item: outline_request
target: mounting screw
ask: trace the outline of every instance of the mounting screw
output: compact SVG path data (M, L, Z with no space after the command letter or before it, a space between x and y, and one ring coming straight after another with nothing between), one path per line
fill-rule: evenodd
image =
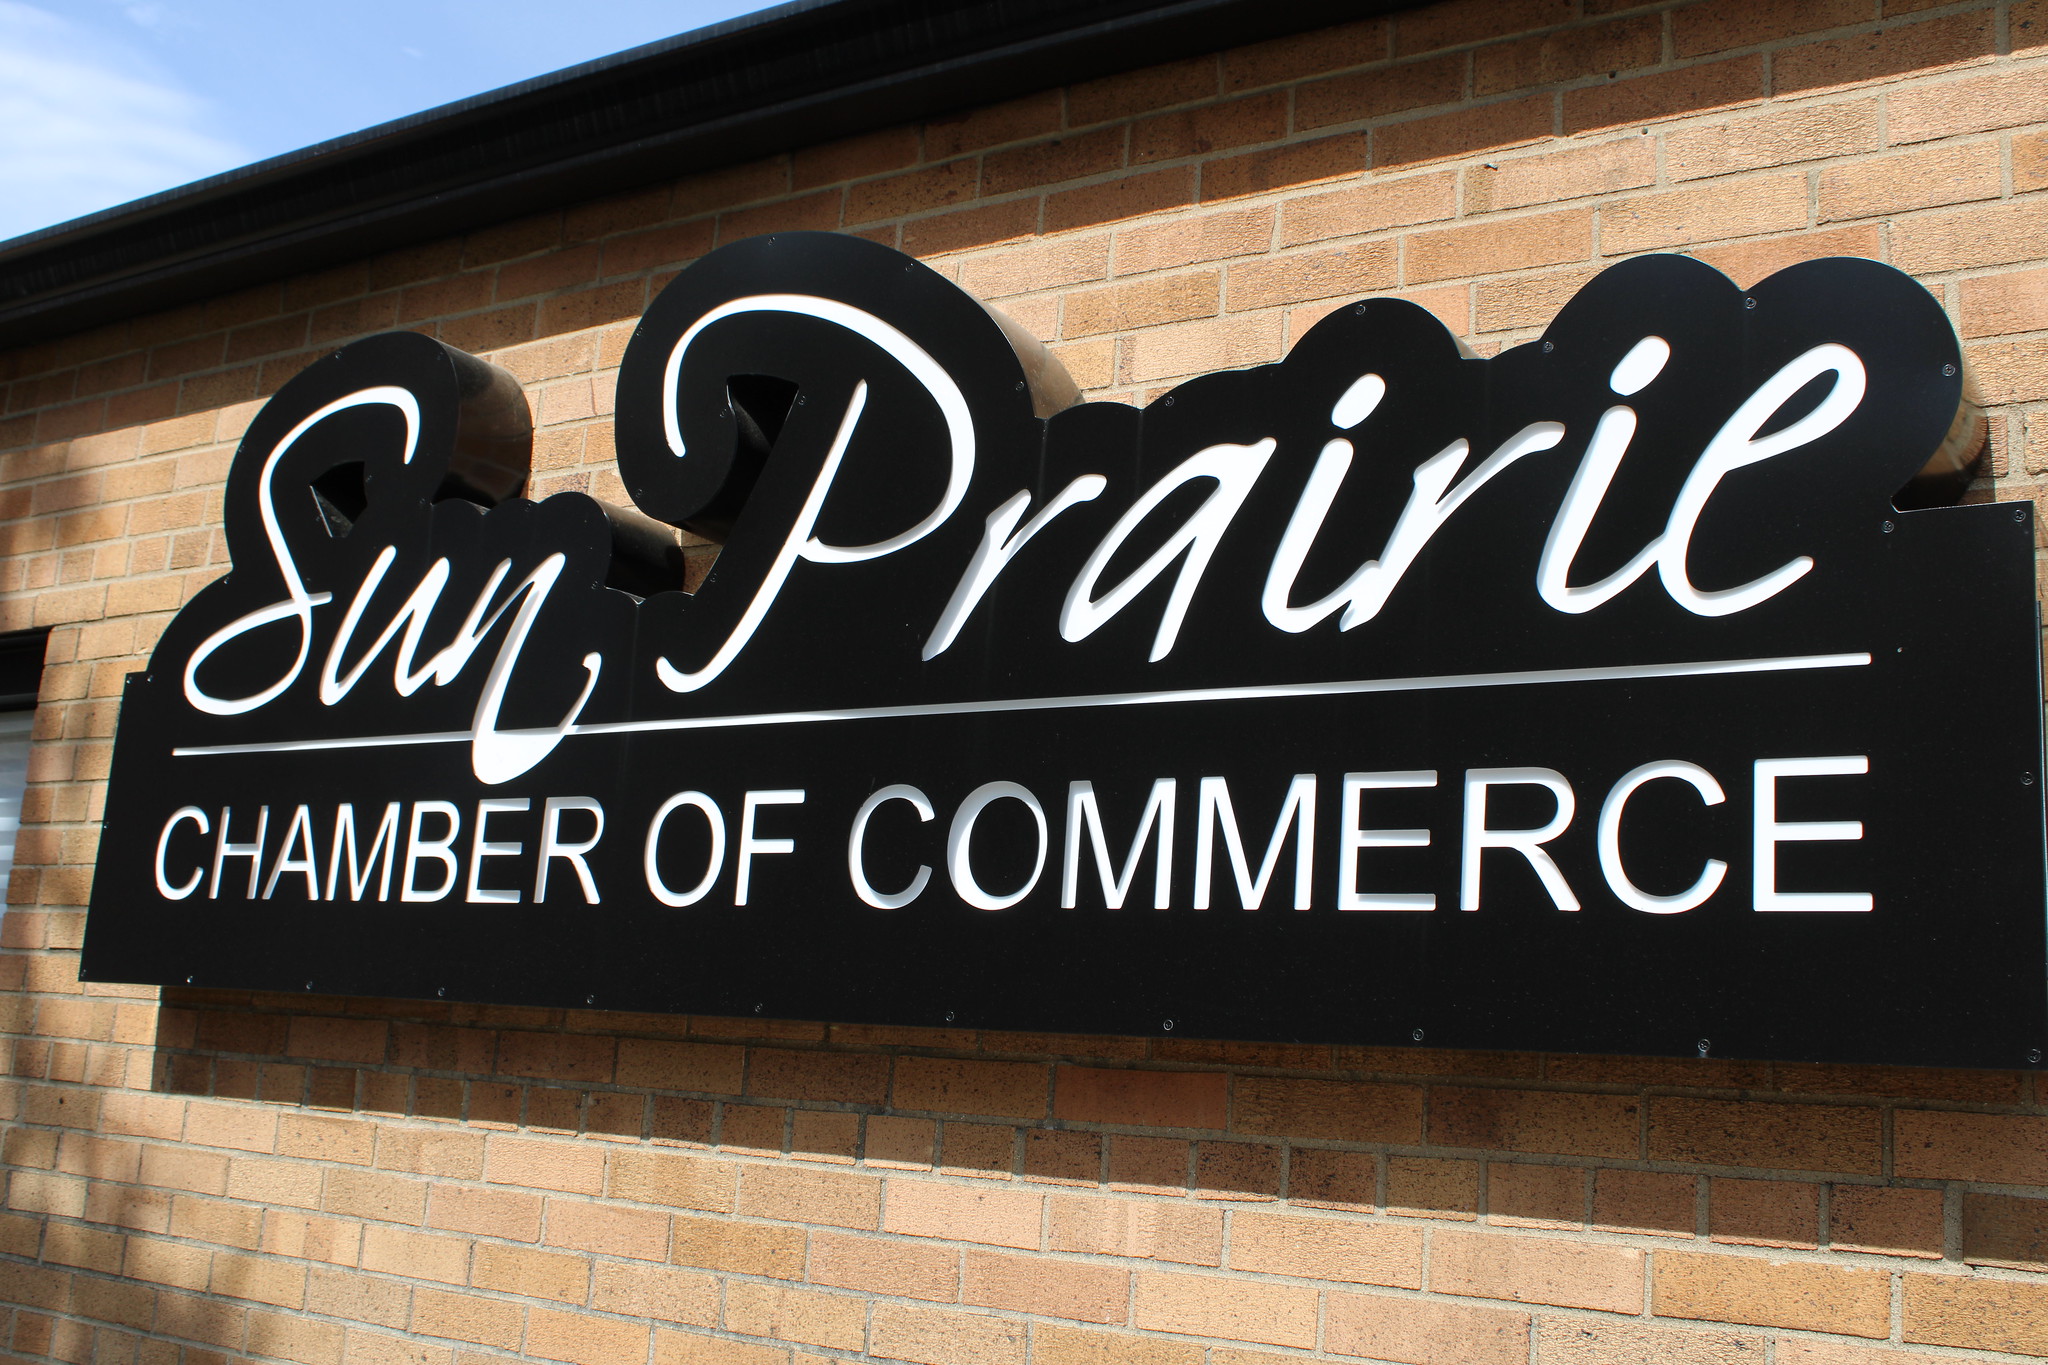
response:
M437 998L445 998L446 992L446 987L439 987L436 992Z
M1944 377L1954 377L1957 372L1955 364L1944 364L1942 368L1942 373Z
M1162 1026L1164 1031L1172 1031L1174 1027L1174 1020L1170 1019L1165 1019Z
M1416 1028L1411 1031L1411 1040L1415 1042L1421 1042L1424 1037L1424 1030L1420 1028Z
M304 983L304 989L309 991L313 989L314 983L310 979Z
M2031 1064L2039 1064L2043 1056L2041 1049L2036 1048L2028 1050L2027 1057L2027 1061Z
M193 984L194 980L194 975L188 975L185 979L185 984Z
M1366 310L1366 305L1362 302L1355 305L1352 311L1356 315L1362 315Z
M595 998L594 993L586 996L586 1006L593 1005Z
M2014 511L2014 518L2015 522L2024 522L2026 518L2026 513L2024 507L2016 507Z
M1757 301L1752 297L1747 297L1744 301L1745 310L1754 310L1757 306Z
M796 401L797 405L807 405L807 395L802 393L797 396Z
M1162 401L1162 407L1172 407L1175 402L1175 396L1168 394Z
M1018 380L1015 385L1015 391L1021 393L1026 391L1027 387L1027 383L1023 380Z
M1548 354L1553 352L1555 348L1553 342L1547 341L1543 341L1541 348L1543 353Z
M2032 786L2034 783L2034 776L2030 772L2022 775L2022 782L2023 786Z
M1881 531L1885 533L1890 533L1895 529L1894 524L1891 520L1884 520L1881 525Z
M954 1011L947 1011L944 1017L945 1022L950 1023L955 1022L956 1014Z
M1696 1047L1698 1056L1704 1058L1708 1056L1710 1048L1710 1040L1703 1038L1698 1040Z
M761 1014L763 1009L763 1003L757 1003L753 1008L753 1013L757 1014Z

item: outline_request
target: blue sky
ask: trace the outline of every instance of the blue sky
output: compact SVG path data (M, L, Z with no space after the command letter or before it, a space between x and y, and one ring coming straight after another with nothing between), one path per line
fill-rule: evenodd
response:
M0 0L0 239L9 238L418 111L763 8L757 0L247 0Z

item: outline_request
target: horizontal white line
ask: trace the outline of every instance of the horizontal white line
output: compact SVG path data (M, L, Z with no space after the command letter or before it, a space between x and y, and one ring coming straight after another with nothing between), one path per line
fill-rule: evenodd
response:
M1602 681L1617 681L1809 670L1863 666L1873 662L1869 653L1832 654L1447 675L975 701L597 723L571 727L568 735L609 735L815 723L831 721L1156 705L1211 701L1263 700ZM268 753L471 742L474 732L460 731L174 748L174 756ZM544 729L506 733L538 736Z

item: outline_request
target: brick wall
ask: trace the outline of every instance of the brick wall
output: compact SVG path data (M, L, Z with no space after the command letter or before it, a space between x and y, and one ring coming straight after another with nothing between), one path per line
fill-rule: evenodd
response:
M1815 254L1867 254L1911 271L1951 309L1993 424L1981 497L2036 498L2048 456L2048 4L1726 0L1632 7L1616 0L1464 1L1135 73L539 216L0 356L0 628L51 627L25 824L0 941L1 1347L21 1359L108 1362L533 1360L773 1365L862 1357L949 1365L1274 1365L1310 1357L1453 1364L1895 1365L2048 1356L2048 1096L2029 1075L891 1030L848 1026L80 987L74 970L120 677L140 664L173 608L224 567L218 500L232 445L262 397L321 350L378 330L414 326L499 361L525 382L538 420L535 488L620 497L608 439L612 376L632 321L673 270L719 241L783 227L842 228L916 252L1047 339L1093 398L1140 401L1186 375L1274 359L1326 309L1369 292L1413 297L1486 353L1527 338L1602 263L1645 250L1689 250L1746 282Z

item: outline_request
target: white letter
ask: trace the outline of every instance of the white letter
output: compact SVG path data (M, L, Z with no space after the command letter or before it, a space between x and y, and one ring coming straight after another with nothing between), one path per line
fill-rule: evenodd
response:
M1599 858L1605 879L1617 898L1630 907L1647 913L1670 914L1685 912L1702 904L1715 893L1725 876L1726 864L1720 859L1710 859L1692 887L1675 895L1657 896L1641 891L1627 876L1620 857L1619 832L1625 804L1637 788L1658 778L1674 778L1690 782L1708 806L1723 804L1726 795L1717 780L1703 768L1688 762L1668 760L1641 765L1623 776L1610 791L1602 807L1598 836Z
M568 861L575 872L587 904L598 904L601 900L594 878L585 857L601 840L605 825L604 809L593 797L549 797L544 804L544 818L534 895L534 903L543 903L546 899L549 862L557 858ZM588 840L580 843L566 843L560 839L561 813L566 810L578 810L590 813L595 817L595 828Z
M339 873L345 851L349 869L350 899L360 901L381 855L383 865L378 897L378 901L388 901L394 861L397 855L400 802L391 802L386 806L377 828L366 860L359 867L356 861L357 845L352 802L338 806L335 833L325 889L325 899L335 901Z
M735 906L743 906L748 903L752 858L758 854L785 854L793 852L796 846L793 839L758 839L754 834L757 809L763 805L789 805L803 803L806 793L801 789L782 789L745 792L737 854Z
M1776 780L1783 777L1868 774L1868 756L1829 756L1756 761L1754 768L1753 876L1754 880L1753 908L1760 912L1869 912L1875 907L1872 894L1860 892L1820 893L1783 893L1776 890L1775 852L1777 843L1797 841L1855 841L1864 837L1861 821L1780 822L1776 818Z
M1656 538L1622 568L1599 583L1582 589L1568 586L1573 561L1637 429L1636 411L1625 405L1615 405L1602 414L1548 536L1538 566L1538 592L1552 608L1575 615L1595 609L1628 587L1656 561L1662 541ZM1670 358L1670 345L1660 337L1649 335L1632 347L1612 373L1609 386L1618 394L1629 397L1654 381Z
M1256 878L1252 877L1225 777L1204 777L1199 782L1194 909L1210 908L1215 830L1220 826L1225 852L1236 881L1241 906L1247 910L1259 909L1269 885L1291 821L1295 822L1296 846L1293 906L1298 910L1310 909L1312 901L1312 873L1317 782L1314 774L1297 774L1290 783Z
M1250 446L1219 444L1197 452L1155 483L1119 520L1090 556L1068 592L1059 620L1062 638L1073 643L1088 637L1161 575L1177 556L1186 554L1162 615L1149 658L1158 662L1171 650L1197 587L1220 539L1277 446L1272 437ZM1146 516L1179 487L1197 478L1213 478L1217 486L1181 527L1139 567L1100 599L1093 597L1096 581L1118 549Z
M317 856L312 841L309 807L302 804L296 807L280 847L277 860L263 889L262 898L270 899L281 876L288 872L299 873L305 878L308 901L319 901L320 893L317 877ZM303 848L304 858L293 857L295 848Z
M530 800L526 798L511 799L483 799L478 801L465 900L469 903L519 903L523 897L517 889L483 889L480 883L483 861L488 858L516 856L523 852L523 842L487 842L487 821L493 813L523 812L530 809Z
M652 894L666 906L681 907L694 904L708 894L721 869L726 847L726 830L720 809L712 799L702 792L686 791L670 797L657 811L650 823L644 847L643 862L647 884ZM659 839L666 818L675 810L686 805L697 808L706 818L710 835L710 851L706 872L698 884L687 892L679 893L670 890L659 875L658 866Z
M1690 539L1706 504L1721 479L1734 470L1809 444L1837 428L1859 405L1867 386L1864 367L1854 352L1835 342L1812 348L1786 365L1739 407L1710 442L1683 484L1660 542L1659 571L1667 591L1676 602L1699 616L1720 616L1742 611L1772 597L1812 569L1814 560L1802 555L1745 585L1703 592L1690 584L1686 564ZM1837 377L1826 398L1812 412L1765 438L1754 437L1805 384L1831 370Z
M880 909L897 909L914 901L928 885L932 868L921 864L907 889L897 893L882 893L875 890L865 875L863 861L864 835L871 816L883 804L891 800L903 800L914 806L922 823L934 819L934 809L922 790L907 784L895 784L876 791L860 807L852 824L847 851L848 870L854 889L863 902Z
M947 849L948 870L953 887L963 901L976 908L993 911L1009 908L1023 900L1035 887L1043 871L1047 852L1047 823L1041 803L1029 790L1014 782L998 781L987 783L971 792L957 809L949 830ZM971 838L978 816L987 806L1004 797L1022 801L1033 815L1037 829L1037 848L1032 874L1018 890L1006 896L996 896L982 889L971 869Z
M202 835L210 832L210 823L203 811L193 806L185 806L174 812L163 828L157 846L155 864L155 881L160 894L167 899L177 900L189 897L204 879L204 867L195 868L190 879L177 888L169 883L165 865L168 843L173 829L182 821L189 819L197 824Z
M412 810L400 899L404 902L430 902L444 898L457 883L459 872L459 859L450 851L459 833L460 817L458 808L447 801L425 801L415 803ZM417 864L430 858L442 862L446 875L440 886L430 892L417 889L415 884ZM449 822L446 836L439 840L422 840L423 815L429 813L442 815Z
M1341 844L1338 889L1339 911L1433 911L1437 905L1434 893L1362 893L1357 890L1358 851L1367 848L1410 848L1430 846L1432 835L1428 829L1361 829L1362 794L1368 790L1435 788L1439 777L1435 770L1347 773L1343 778Z
M218 898L223 863L230 858L248 858L250 862L249 880L244 899L256 899L260 866L266 837L269 806L260 807L258 827L255 840L251 843L237 844L229 842L231 807L223 809L213 862L209 898Z
M1071 783L1068 797L1061 907L1075 908L1077 901L1081 833L1085 827L1092 844L1095 864L1107 909L1121 909L1134 880L1137 865L1156 821L1160 831L1154 883L1154 908L1165 909L1170 905L1170 876L1175 823L1177 782L1173 779L1160 779L1154 782L1120 874L1112 879L1107 841L1092 783L1083 780Z
M1013 536L1013 529L1031 500L1029 490L1020 491L990 514L985 523L984 536L923 649L922 657L928 661L953 644L969 615L1013 557L1059 513L1076 504L1096 498L1107 484L1102 475L1086 474L1073 480Z
M1559 836L1568 826L1575 809L1575 798L1567 779L1553 769L1529 767L1468 770L1466 774L1461 881L1461 909L1471 911L1480 908L1480 857L1487 848L1508 848L1523 853L1559 910L1578 911L1581 907L1551 856L1539 846ZM1489 786L1511 784L1534 785L1550 789L1557 802L1555 818L1539 828L1523 830L1493 830L1487 826L1485 808Z
M327 404L294 426L266 458L257 486L258 511L272 555L285 586L287 597L244 615L210 635L188 657L183 680L185 697L197 710L216 715L233 715L255 710L277 697L296 680L306 661L311 641L311 608L330 601L330 593L308 594L277 520L271 482L278 464L298 439L313 426L336 412L361 405L380 404L398 407L407 426L402 460L408 464L414 453L420 427L420 414L415 396L403 387L379 386L358 391ZM198 686L196 674L203 662L222 646L252 630L287 618L295 621L300 639L296 656L288 670L270 686L243 698L225 700L213 697Z
M1345 582L1317 602L1299 608L1289 604L1296 579L1353 460L1352 442L1338 438L1326 444L1318 458L1273 557L1261 596L1262 609L1269 623L1288 633L1304 632L1341 608L1340 629L1348 631L1376 616L1404 575L1437 530L1486 482L1523 456L1554 447L1563 439L1564 427L1557 422L1537 422L1511 436L1455 488L1449 487L1469 454L1469 444L1461 438L1421 464L1412 473L1414 488L1379 558L1366 561Z

